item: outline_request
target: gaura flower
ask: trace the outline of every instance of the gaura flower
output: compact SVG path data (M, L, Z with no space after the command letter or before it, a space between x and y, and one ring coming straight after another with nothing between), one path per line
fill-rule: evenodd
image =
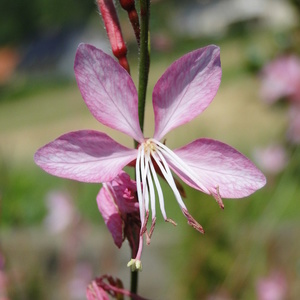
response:
M175 184L171 170L187 184L196 189L213 196L221 207L224 207L222 198L239 198L247 196L265 185L266 179L251 161L236 150L221 142L206 138L198 139L183 147L171 151L161 140L171 130L192 120L206 109L213 99L219 87L221 79L220 52L218 47L213 45L196 50L185 55L171 65L156 83L153 92L153 106L155 118L155 130L152 138L144 137L139 125L138 112L138 95L132 79L126 71L111 57L95 47L82 43L77 50L74 67L77 82L83 98L90 111L98 121L107 126L127 134L139 143L138 149L130 149L116 142L104 133L91 130L84 130L72 132L63 135L38 150L35 155L35 162L48 173L57 176L85 182L103 183L112 181L126 165L135 161L137 191L141 222L140 241L137 256L128 263L134 269L141 269L141 255L144 234L150 239L156 219L156 190L161 212L165 221L174 222L167 217L164 205L164 196L156 173L161 174L170 186L181 209L189 224L202 233L204 229L190 215ZM147 225L150 207L152 220L150 232L147 236Z

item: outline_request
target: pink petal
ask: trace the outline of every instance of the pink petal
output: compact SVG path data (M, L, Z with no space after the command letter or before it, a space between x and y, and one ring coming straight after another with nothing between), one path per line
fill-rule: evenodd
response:
M175 128L190 121L204 111L212 101L216 94L220 84L221 78L220 51L217 46L211 45L189 53L185 55L171 65L158 81L154 88L153 95L153 103L155 118L155 131L154 138L160 140L166 133Z
M100 50L88 44L80 44L77 51L75 59L74 68L77 82L83 98L91 112L98 121L105 125L129 135L138 141L143 141L143 135L140 128L138 116L138 98L136 89L132 79L124 68L123 68L111 57Z
M174 165L170 164L174 172L185 182L189 185L206 193L213 195L222 207L222 202L220 197L229 198L239 198L248 196L265 185L266 181L265 177L250 160L233 148L221 142L209 139L198 139L181 148L174 151L190 168L195 175L197 180L203 186L200 186L192 180L188 171L180 169Z
M99 210L104 220L107 227L112 235L112 236L117 247L120 248L122 244L123 240L123 223L117 207L114 201L113 197L108 191L106 188L102 187L98 195L97 196L97 202Z
M83 130L65 134L41 148L37 151L34 158L37 165L47 172L56 176L86 182L106 182L112 180L120 172L123 167L136 158L136 154L137 150L127 148L119 144L105 134L100 132L89 130Z

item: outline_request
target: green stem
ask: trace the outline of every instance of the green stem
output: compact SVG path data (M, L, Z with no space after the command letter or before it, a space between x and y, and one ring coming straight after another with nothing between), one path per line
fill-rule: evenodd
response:
M140 0L141 20L140 44L139 72L138 100L138 105L139 121L142 132L144 127L144 117L146 97L146 93L147 89L150 60L148 40L149 38L149 27L150 5L150 0Z
M141 26L140 35L140 42L139 73L138 98L138 107L139 121L142 133L144 129L144 120L145 110L146 96L148 81L150 63L149 44L148 46L149 38L149 27L150 5L150 0L140 0L140 12L141 10L140 21ZM132 293L137 294L138 286L138 271L131 272L131 285L130 289ZM135 140L135 147L137 148L138 144Z
M138 282L138 272L140 271L131 271L131 284L130 289L131 293L136 294L137 294Z

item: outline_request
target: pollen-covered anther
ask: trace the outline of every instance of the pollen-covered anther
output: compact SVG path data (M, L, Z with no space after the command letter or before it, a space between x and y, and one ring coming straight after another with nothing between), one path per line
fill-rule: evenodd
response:
M136 259L132 259L128 262L127 267L130 267L132 272L137 271L142 271L142 264L140 260Z
M155 227L156 219L155 217L153 220L152 218L152 222L151 227L149 232L150 233L146 232L146 242L148 246L150 244L152 235Z
M201 233L204 234L204 230L202 226L194 219L186 209L182 209L182 211L184 215L187 219L188 220L188 224L192 226L195 229Z
M169 218L168 218L166 219L165 220L165 221L170 223L175 226L177 226L177 223L173 220Z
M218 187L217 185L216 190L217 193L213 193L213 195L218 204L221 209L224 209L224 205L222 199L220 195L219 189L219 185Z
M150 239L152 235L155 227L156 222L156 218L153 218L152 221L151 227L149 233L149 234Z
M149 151L151 153L155 152L157 149L157 147L155 143L152 143L154 142L150 139L146 140L144 143L145 153L147 153Z
M149 211L146 212L145 220L140 232L140 235L143 235L146 231L147 233L147 225L149 217Z

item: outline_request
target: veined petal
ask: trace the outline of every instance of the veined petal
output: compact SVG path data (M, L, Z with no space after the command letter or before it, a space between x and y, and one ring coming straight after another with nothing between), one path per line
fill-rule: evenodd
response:
M123 242L123 222L120 214L116 205L114 201L114 195L109 191L109 187L106 187L105 184L104 184L97 196L97 202L98 208L104 220L107 227L112 235L112 236L117 247L120 248Z
M124 68L123 68L111 57L102 51L88 44L80 44L77 51L75 59L74 67L76 79L81 93L84 100L89 109L96 119L103 124L127 134L138 141L143 141L143 135L140 128L138 116L138 98L136 89L132 79Z
M137 150L124 147L103 133L91 130L83 130L65 134L41 148L36 153L34 158L37 165L50 174L60 177L86 182L105 182L110 181L119 174L123 167L136 158Z
M266 181L265 177L250 160L233 148L221 142L205 138L198 139L187 145L181 148L174 150L174 153L188 165L192 175L187 171L176 166L168 160L168 162L175 173L185 182L189 185L204 192L211 194L216 197L220 196L226 198L239 198L248 196L265 185ZM198 186L198 182L205 187L207 191Z
M154 88L153 95L153 103L155 118L155 130L154 139L159 140L168 132L174 128L190 121L204 111L214 98L220 85L221 78L220 51L219 47L213 45L196 50L185 55L173 63L166 71L158 81Z

